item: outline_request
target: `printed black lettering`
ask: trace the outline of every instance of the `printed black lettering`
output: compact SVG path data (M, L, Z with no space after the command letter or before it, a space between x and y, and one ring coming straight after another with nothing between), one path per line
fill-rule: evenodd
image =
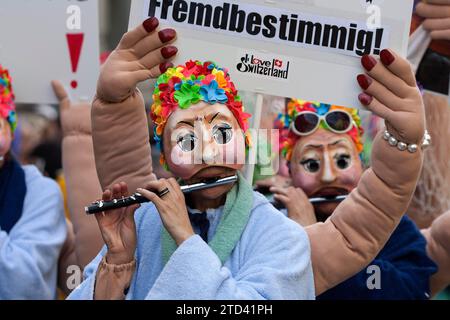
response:
M159 1L155 0L150 0L148 14L149 17L155 17L156 12L156 8L161 6L161 3Z
M189 12L189 16L188 23L191 24L197 24L195 25L210 27L211 25L211 21L213 13L213 8L211 5L207 4L207 5L200 3L191 2L190 5Z
M275 16L269 15L264 17L264 25L265 27L262 32L263 35L268 38L274 38L276 35L276 29L274 25L277 21L277 19Z
M248 34L253 35L258 35L261 31L262 18L260 14L253 12L251 12L248 16L247 20L246 29Z
M173 3L173 0L163 0L161 11L161 15L160 18L165 20L167 19L169 7L171 7Z
M213 27L217 29L221 29L226 30L228 25L228 21L230 5L228 3L224 3L223 7L219 6L215 8L214 13L213 23Z
M188 4L183 0L176 0L173 6L173 9L172 16L174 20L175 21L180 23L184 22L187 18Z
M335 25L325 25L324 28L322 39L322 46L326 47L337 48L338 38L339 40L339 49L345 49L347 36L347 29L344 27L339 27ZM330 38L330 33L331 35L331 41Z
M289 19L287 15L282 15L280 19L280 29L279 38L282 40L288 40L286 34L287 29L287 25L289 21Z
M357 50L354 52L360 56L362 56L366 54L370 54L372 49L373 34L374 33L370 31L360 30L357 37Z
M245 21L246 17L246 13L242 10L239 10L239 5L233 4L232 6L230 19L230 25L229 27L230 31L241 33L244 31Z

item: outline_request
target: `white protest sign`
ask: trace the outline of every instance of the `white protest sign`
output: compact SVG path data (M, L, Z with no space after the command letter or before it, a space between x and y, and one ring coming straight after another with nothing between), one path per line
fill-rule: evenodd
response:
M289 1L261 0L229 1L211 0L132 0L130 20L130 28L134 27L150 16L157 16L162 27L174 27L179 35L176 45L180 51L175 63L182 63L190 59L211 60L229 69L238 89L286 97L293 97L353 107L360 107L357 97L360 90L356 81L357 74L361 73L360 57L365 54L379 54L381 50L388 47L393 49L401 55L406 56L413 0L397 0L393 1L375 0L294 0Z
M0 5L0 29L2 33L0 39L0 63L5 68L9 69L13 82L17 103L40 103L45 104L57 102L51 87L51 80L60 80L69 92L71 99L75 100L90 100L94 96L99 69L99 43L98 4L97 0L1 0Z

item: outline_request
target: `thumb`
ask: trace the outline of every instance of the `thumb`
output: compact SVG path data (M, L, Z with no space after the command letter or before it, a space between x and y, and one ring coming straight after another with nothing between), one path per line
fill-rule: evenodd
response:
M62 112L70 108L70 101L66 91L61 83L61 82L55 80L51 82L54 92L59 102L60 106L60 111Z

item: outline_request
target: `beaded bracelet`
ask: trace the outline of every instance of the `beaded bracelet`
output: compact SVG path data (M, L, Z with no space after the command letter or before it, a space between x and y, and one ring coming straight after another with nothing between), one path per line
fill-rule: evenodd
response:
M383 134L383 139L387 141L392 147L397 147L398 150L403 151L408 150L408 152L413 153L417 152L418 148L419 148L417 144L408 144L404 142L399 141L386 130L385 130ZM426 129L425 132L421 147L423 149L431 145L431 137Z

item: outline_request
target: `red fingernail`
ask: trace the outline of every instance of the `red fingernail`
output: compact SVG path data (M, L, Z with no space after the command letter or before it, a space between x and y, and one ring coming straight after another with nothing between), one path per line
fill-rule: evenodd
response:
M368 55L364 55L361 60L363 66L367 71L371 71L375 66L377 63L377 61L372 56Z
M380 54L380 58L384 65L388 66L392 64L394 62L395 58L394 56L389 50L385 49L383 50L382 50Z
M161 53L164 58L167 59L171 57L172 57L177 54L178 50L175 46L168 46L161 49Z
M359 101L364 105L367 106L372 102L373 98L373 97L365 93L361 93L358 97Z
M159 21L155 16L144 21L143 24L144 29L149 33L150 33L155 30L158 26L159 25Z
M163 62L165 63L161 63L159 67L162 74L163 73L167 71L167 69L174 67L173 63L167 62Z
M159 32L159 37L161 41L161 42L166 43L172 40L176 37L176 31L173 29L164 29Z
M365 90L371 85L372 81L373 80L369 77L363 74L361 74L357 76L357 80L360 86L363 90Z

